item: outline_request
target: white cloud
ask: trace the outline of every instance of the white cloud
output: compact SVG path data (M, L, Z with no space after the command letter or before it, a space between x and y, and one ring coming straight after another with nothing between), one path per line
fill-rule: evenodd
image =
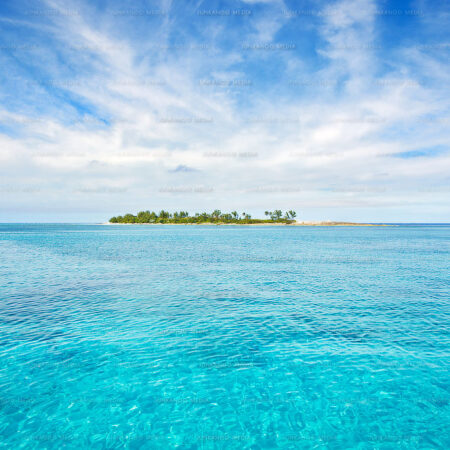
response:
M69 204L78 209L87 202L103 214L139 208L181 207L210 208L217 204L222 208L268 209L276 201L282 207L303 208L346 208L345 215L354 210L353 220L376 220L364 208L381 211L409 200L411 219L416 220L414 202L404 190L411 190L418 205L436 193L422 189L433 180L445 186L449 159L446 153L429 158L413 159L395 158L390 155L421 147L445 144L449 140L445 124L437 122L424 123L422 118L430 113L442 118L448 104L433 87L425 88L416 79L415 72L406 70L413 60L439 79L444 76L446 64L414 50L407 51L388 75L377 78L380 62L372 44L377 40L374 18L376 3L344 0L329 6L318 31L326 44L318 50L327 62L326 67L314 75L318 79L337 80L338 88L330 91L318 87L315 94L308 97L276 95L276 90L263 92L254 87L248 103L243 103L235 88L206 88L199 83L200 79L232 80L247 77L237 64L241 58L239 52L218 49L214 52L180 52L177 57L153 58L142 53L150 43L130 42L108 22L98 23L81 15L72 16L56 15L47 30L57 42L67 62L75 64L79 54L63 50L74 42L87 48L82 54L92 69L78 75L76 82L62 88L92 106L101 122L93 121L89 113L75 119L70 108L53 117L18 115L5 109L0 112L2 122L20 131L20 137L2 135L0 154L8 186L43 185L53 189L52 196L56 210ZM246 38L271 41L286 20L274 16L257 22ZM161 188L187 185L213 187L203 190L161 194ZM29 208L47 202L48 189L30 195ZM53 60L46 68L48 79L58 79L59 69ZM286 57L292 67L305 67L293 52ZM170 24L161 22L162 35L167 43ZM105 190L105 186L122 188L127 194ZM180 166L192 167L196 172L173 171ZM276 186L270 192L264 191L263 186ZM7 169L17 169L13 177Z

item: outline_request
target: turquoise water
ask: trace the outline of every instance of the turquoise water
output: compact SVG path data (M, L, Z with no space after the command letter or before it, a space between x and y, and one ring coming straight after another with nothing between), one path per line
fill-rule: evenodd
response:
M450 448L449 393L449 298L450 226L349 227L302 227L23 225L0 225L0 448L57 449L61 448L198 449L351 449Z

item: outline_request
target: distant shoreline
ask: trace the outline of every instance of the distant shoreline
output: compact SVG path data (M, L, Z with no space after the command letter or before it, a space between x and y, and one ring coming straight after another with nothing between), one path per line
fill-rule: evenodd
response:
M159 225L173 225L196 226L200 225L217 226L286 226L290 227L295 226L359 226L372 227L397 226L390 224L356 223L350 222L337 222L333 221L329 222L325 221L318 221L312 222L278 223L215 223L211 222L193 223L115 223L107 222L99 224L101 225L148 225L152 226Z
M263 212L267 219L258 219L252 218L250 214L245 213L239 214L236 210L229 213L223 213L220 209L216 209L211 213L204 212L191 215L186 211L173 212L173 213L163 210L158 213L149 211L140 211L136 215L128 213L123 216L117 216L111 217L105 225L114 224L131 224L154 225L159 224L182 225L234 225L257 226L345 226L387 226L387 224L371 223L359 223L347 221L331 221L333 220L312 221L298 220L296 211L291 210L287 211L283 214L282 210L267 211Z

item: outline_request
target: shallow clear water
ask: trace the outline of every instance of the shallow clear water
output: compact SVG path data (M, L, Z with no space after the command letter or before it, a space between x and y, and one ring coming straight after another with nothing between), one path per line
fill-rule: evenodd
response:
M365 449L450 448L449 391L449 298L450 226L350 227L275 227L24 225L0 225L0 448L260 449L289 448Z

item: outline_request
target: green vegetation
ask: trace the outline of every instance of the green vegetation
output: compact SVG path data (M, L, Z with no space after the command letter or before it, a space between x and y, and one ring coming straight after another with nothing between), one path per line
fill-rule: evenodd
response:
M235 211L228 213L223 213L219 210L215 210L209 214L205 212L196 214L192 216L186 211L170 213L163 210L158 213L147 211L142 211L135 215L129 213L122 216L113 217L108 221L111 223L129 223L144 224L148 223L161 224L207 224L211 223L216 224L255 224L274 223L287 224L295 222L296 212L291 210L283 214L281 210L269 211L264 212L268 219L252 219L250 215L244 212L242 215Z

